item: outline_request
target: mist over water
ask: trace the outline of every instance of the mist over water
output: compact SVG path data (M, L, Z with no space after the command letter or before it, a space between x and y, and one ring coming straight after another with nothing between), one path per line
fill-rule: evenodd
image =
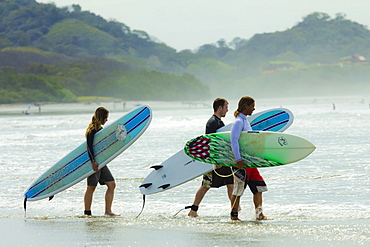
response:
M84 132L96 107L102 105L111 111L108 124L114 121L140 102L127 102L125 111L121 105L110 103L95 105L64 105L44 106L40 115L36 109L29 115L20 115L23 106L0 106L0 117L2 124L0 166L3 172L0 183L3 189L0 193L0 215L2 242L9 246L189 246L197 245L210 246L296 246L298 241L300 246L368 246L370 242L370 181L369 177L370 143L370 115L369 98L359 97L337 98L311 98L256 100L256 112L275 107L285 107L291 110L295 117L294 123L286 132L304 137L316 145L317 149L305 159L296 163L278 167L259 169L270 190L264 194L264 213L274 220L258 222L253 220L251 193L247 189L241 201L242 209L240 216L243 222L234 223L229 220L230 207L225 187L209 190L198 210L200 218L188 218L186 209L172 217L185 206L191 205L196 191L202 182L199 178L167 191L147 196L143 213L136 218L142 207L143 200L138 188L142 181L151 171L149 167L163 161L181 149L186 141L204 132L205 124L212 113L211 101L192 105L175 102L149 102L153 110L153 120L146 132L128 149L108 165L116 180L117 185L113 210L123 216L115 218L104 217L104 197L105 187L99 185L95 193L92 209L94 218L83 218L83 197L86 185L84 181L56 195L52 201L44 200L27 203L27 214L24 219L23 202L23 193L33 181L52 165L84 141ZM232 121L237 100L230 100L229 111L223 122L228 123Z

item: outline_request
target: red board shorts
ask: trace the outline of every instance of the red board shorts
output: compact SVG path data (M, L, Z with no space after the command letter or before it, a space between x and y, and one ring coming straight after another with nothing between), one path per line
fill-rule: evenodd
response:
M239 196L243 195L245 189L247 185L249 186L250 190L254 195L258 192L264 192L268 190L265 182L264 181L257 168L246 168L242 170L237 170L237 168L232 168L234 172L234 186L233 195Z

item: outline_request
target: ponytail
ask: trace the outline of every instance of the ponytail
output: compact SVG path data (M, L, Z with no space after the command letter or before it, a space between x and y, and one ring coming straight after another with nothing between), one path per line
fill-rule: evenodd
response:
M248 96L245 96L243 97L239 100L238 107L236 111L234 111L234 117L237 117L239 114L240 113L244 110L247 105L249 106L250 105L254 103L255 102L254 99Z
M109 113L109 111L103 107L98 107L96 110L94 115L93 116L91 121L86 130L85 135L86 136L93 130L99 130L107 117Z

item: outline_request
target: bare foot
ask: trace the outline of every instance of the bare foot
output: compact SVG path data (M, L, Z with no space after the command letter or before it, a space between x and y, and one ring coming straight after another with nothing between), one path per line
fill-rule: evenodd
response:
M267 219L267 217L261 213L260 215L256 215L256 220L263 220Z
M192 210L190 210L190 213L189 211L188 216L193 217L199 217L199 216L196 211Z
M105 213L105 215L110 216L122 216L120 214L116 214L112 212L108 213Z
M269 218L263 214L262 207L258 207L257 209L256 207L256 220L273 220Z

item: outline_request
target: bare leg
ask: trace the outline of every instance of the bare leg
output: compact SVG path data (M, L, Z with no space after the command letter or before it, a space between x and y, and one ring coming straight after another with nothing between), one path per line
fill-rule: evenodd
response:
M232 196L233 188L234 188L233 184L228 184L226 185L227 189L227 193L230 201L232 200Z
M227 189L227 193L230 201L233 205L232 200L232 194L234 186L233 184L228 184L226 185ZM241 208L239 203L238 213L240 210L241 212Z
M231 212L232 214L235 213L237 214L238 213L238 209L240 206L240 196L238 196L232 195L231 200L231 208L232 208ZM237 217L239 216L231 216L231 219L234 220L241 220Z
M111 208L114 196L114 192L116 185L115 181L110 181L105 183L107 186L107 190L105 196L105 215L116 216L121 216L113 213Z
M256 219L259 220L263 220L268 218L263 214L262 207L262 192L256 192L258 193L254 194L253 199L255 207L256 213Z
M84 205L85 211L91 211L92 200L93 198L93 194L96 188L96 186L87 186L87 187L84 197Z
M207 192L210 189L203 186L200 186L197 192L196 193L194 200L193 205L198 206L200 206L199 205L204 197L204 196ZM188 214L188 216L193 217L197 217L199 216L196 211L192 210L190 210Z

